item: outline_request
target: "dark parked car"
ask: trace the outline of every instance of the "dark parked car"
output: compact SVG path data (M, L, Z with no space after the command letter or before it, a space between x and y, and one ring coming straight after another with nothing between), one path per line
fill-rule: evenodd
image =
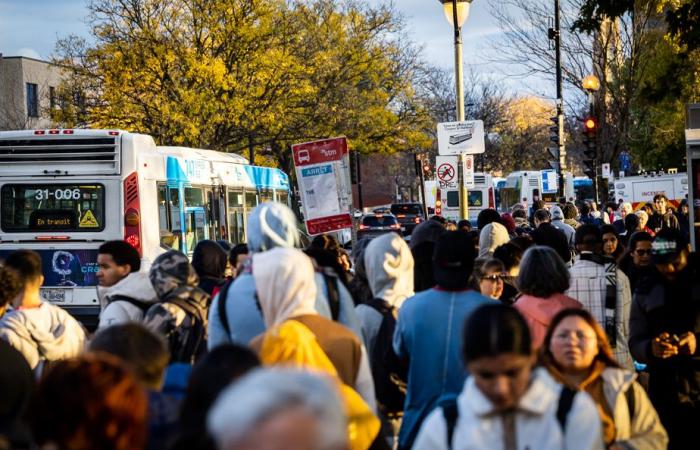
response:
M358 240L364 237L373 238L382 234L390 232L400 233L401 229L401 226L395 216L391 214L374 213L372 214L367 214L362 217L357 233Z
M404 235L410 235L416 226L425 220L422 204L418 203L396 203L391 205L391 212L398 220L401 226L401 229Z

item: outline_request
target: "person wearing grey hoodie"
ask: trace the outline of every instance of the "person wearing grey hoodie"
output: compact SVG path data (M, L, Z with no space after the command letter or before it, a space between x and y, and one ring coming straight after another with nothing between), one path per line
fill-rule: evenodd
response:
M86 335L85 330L74 318L63 309L45 301L40 296L40 287L44 282L41 257L36 252L28 250L17 250L10 254L5 261L4 267L14 271L22 286L22 290L12 300L13 309L7 312L0 320L0 337L21 353L38 376L42 373L45 363L77 356L84 350Z
M492 258L495 249L509 241L510 237L506 228L501 224L497 222L492 222L487 225L480 231L478 260L484 260Z
M241 269L239 274L228 287L219 291L226 293L223 308L219 306L221 295L215 297L209 310L208 327L208 348L211 349L223 343L232 343L246 345L255 337L263 333L267 329L257 300L257 289L252 273L252 258L248 258ZM296 218L290 208L279 202L264 202L254 208L248 220L247 234L249 250L251 254L264 252L276 247L287 248L299 247L300 241ZM348 327L359 337L361 336L360 326L355 313L352 297L342 283L338 283L340 294L338 322ZM317 284L316 311L325 318L331 318L331 310L328 304L326 284L322 273L317 270L315 278ZM221 310L225 311L226 318L222 318Z
M383 300L390 308L398 310L406 299L414 295L414 260L408 245L397 233L387 233L372 240L364 251L364 264L367 277L373 298ZM362 328L362 336L369 354L373 353L383 316L373 307L367 304L360 304L355 308Z
M564 222L565 218L562 210L559 206L555 205L550 208L551 220L551 224L565 234L570 250L574 250L575 248L574 238L575 234L575 229L570 225Z

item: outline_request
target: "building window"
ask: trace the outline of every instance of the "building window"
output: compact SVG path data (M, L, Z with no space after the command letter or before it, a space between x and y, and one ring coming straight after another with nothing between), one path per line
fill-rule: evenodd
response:
M56 107L57 106L56 101L56 96L55 87L51 86L49 88L49 92L50 110L53 111Z
M37 84L31 83L26 83L27 97L27 113L29 117L38 117L38 88Z

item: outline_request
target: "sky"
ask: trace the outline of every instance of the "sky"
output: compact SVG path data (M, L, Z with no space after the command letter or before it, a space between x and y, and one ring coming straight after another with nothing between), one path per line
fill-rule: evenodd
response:
M88 37L89 31L86 21L86 0L0 0L0 52L5 56L26 56L45 60L51 57L57 39L72 34ZM525 80L507 77L501 68L489 61L489 57L494 51L493 42L501 33L496 22L489 12L488 1L474 0L466 23L463 28L463 58L466 71L472 70L483 77L501 82L508 93L517 94L535 94L547 97L553 97L554 86L542 80ZM442 11L442 6L438 0L394 0L395 9L405 17L406 33L411 40L422 47L425 60L430 64L445 69L454 70L453 32ZM391 0L365 0L371 5L381 4Z

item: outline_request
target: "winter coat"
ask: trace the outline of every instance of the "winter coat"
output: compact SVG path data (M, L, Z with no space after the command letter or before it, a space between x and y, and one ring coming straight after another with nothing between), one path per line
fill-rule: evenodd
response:
M571 250L575 249L575 229L564 221L564 216L562 211L559 206L554 206L550 209L551 217L551 223L554 227L563 232L567 240L568 245Z
M145 315L143 322L144 326L155 333L164 337L168 342L171 355L171 362L182 362L191 363L199 359L206 351L207 310L210 299L207 293L197 287L199 279L188 259L185 255L175 250L171 250L158 256L151 267L149 277L158 297L159 302L149 308ZM196 323L204 326L204 332L200 339L190 333L185 333L181 331L188 329L196 330ZM182 306L176 303L183 303L187 305L187 311Z
M601 375L604 382L603 392L613 414L613 419L615 426L616 438L615 442L637 450L657 450L666 449L668 444L668 436L656 412L643 387L636 382L636 373L629 371L608 366ZM635 411L630 413L626 394L629 389L633 389Z
M443 398L455 398L462 389L466 373L463 367L460 349L462 345L463 325L470 314L480 306L495 302L473 290L459 291L449 291L433 288L419 293L405 301L399 312L392 346L399 358L408 359L408 384L403 419L399 435L399 441L401 448L409 448L415 438L424 419Z
M297 320L313 332L322 348L334 364L344 382L356 390L372 410L377 410L373 382L366 351L359 338L347 328L319 315L315 309L317 286L315 280L315 271L311 259L299 250L288 248L275 248L266 252L252 255L253 275L258 291L258 298L266 329L277 327L292 319Z
M54 361L78 356L84 349L86 338L85 330L70 314L63 309L47 302L42 302L39 307L9 310L0 320L0 338L7 342L24 356L32 369L41 371L40 364L44 361Z
M580 302L563 294L558 293L546 298L540 298L525 294L520 297L513 305L523 316L528 324L531 334L533 348L538 348L542 346L547 329L552 319L559 311L569 308L583 308Z
M373 298L382 299L394 308L399 309L405 300L414 295L414 260L408 246L402 238L394 233L389 233L373 239L364 252L364 264ZM373 353L376 337L379 331L383 315L370 305L361 304L356 307L356 312L362 328L362 336L369 355Z
M247 345L250 340L264 332L266 328L261 312L257 305L256 295L258 290L252 272L252 259L248 257L242 270L228 290L225 307L230 333L227 333L222 323L219 312L219 295L215 297L209 310L209 338L208 345L211 349L223 343L233 342L242 345ZM281 203L266 202L257 206L250 215L247 229L248 245L251 253L259 253L278 247L283 248L294 247L298 242L298 232L296 226L296 218L290 209ZM360 337L361 329L355 311L352 297L343 283L337 283L340 300L340 311L338 322L349 327ZM326 283L322 273L318 271L315 276L318 288L316 292L316 312L327 318L331 318L331 311L328 304Z
M30 406L35 389L35 375L32 371L24 356L5 342L0 339L0 378L2 382L0 386L0 440L4 445L0 447L17 450L34 448L31 432L29 428L27 412Z
M551 223L546 223L542 223L533 231L530 234L536 245L543 245L554 249L566 264L570 263L571 259L571 248L564 232L558 229Z
M158 299L147 273L140 272L133 272L110 287L97 287L98 298L103 306L99 318L98 331L108 326L132 322L139 322L143 320L145 310L147 306L156 303ZM121 300L121 298L128 298L134 301Z
M557 450L604 450L600 420L593 400L585 393L576 393L566 420L568 424L564 433L556 416L562 385L558 384L542 367L533 371L528 389L519 401L515 419L517 449ZM446 424L441 407L432 411L423 424L414 445L414 450L446 450L451 448L457 450L485 449L494 450L505 449L502 415L493 412L492 404L477 387L472 376L466 382L457 402L459 412L452 440L452 446L448 445Z
M203 290L211 297L214 290L218 287L222 286L226 281L224 277L228 260L228 256L225 250L217 242L210 240L203 240L198 243L195 248L192 257L192 265L199 278L198 287Z

